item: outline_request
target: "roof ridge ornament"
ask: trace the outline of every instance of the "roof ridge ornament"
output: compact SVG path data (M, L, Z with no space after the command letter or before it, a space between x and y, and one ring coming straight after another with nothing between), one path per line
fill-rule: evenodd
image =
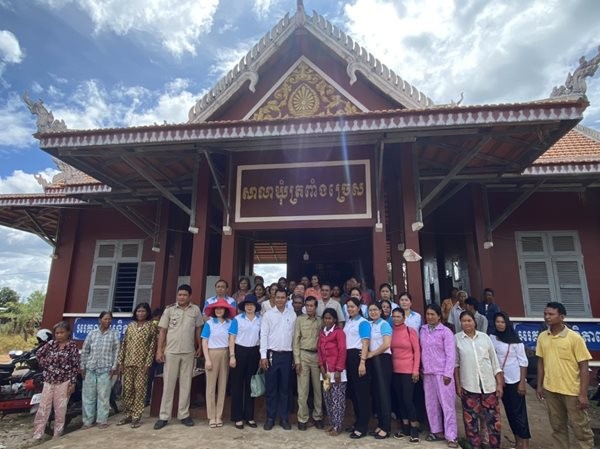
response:
M577 96L586 98L587 85L585 81L585 77L593 77L597 70L600 64L600 47L599 45L597 55L588 61L584 55L579 60L579 65L572 74L569 71L564 85L554 87L550 95L550 98L567 96Z
M68 130L64 120L54 119L52 112L47 110L40 98L36 103L31 100L27 91L25 91L22 96L23 100L32 114L37 116L36 126L37 124L37 133L58 132Z

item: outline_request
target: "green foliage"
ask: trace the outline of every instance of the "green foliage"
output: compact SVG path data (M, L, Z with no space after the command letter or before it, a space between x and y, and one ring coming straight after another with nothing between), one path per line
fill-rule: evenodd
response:
M9 312L11 311L18 305L20 298L17 292L8 287L3 287L0 291L0 307L7 308Z
M35 291L23 302L18 301L10 305L7 312L3 313L2 320L4 323L1 327L1 333L11 335L20 335L25 342L34 335L38 329L41 323L45 298L45 293L41 291ZM7 288L3 288L0 292L4 291Z

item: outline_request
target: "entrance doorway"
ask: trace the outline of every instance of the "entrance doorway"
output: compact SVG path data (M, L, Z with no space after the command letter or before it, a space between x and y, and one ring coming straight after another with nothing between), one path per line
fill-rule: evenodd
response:
M270 263L283 263L284 254L287 267L286 278L298 281L304 276L318 275L321 282L330 282L341 287L349 277L356 277L362 279L367 286L373 287L373 255L372 228L322 228L320 229L295 229L283 231L253 231L239 234L242 241L239 247L248 247L251 251L253 264ZM247 274L252 274L254 267L252 266Z

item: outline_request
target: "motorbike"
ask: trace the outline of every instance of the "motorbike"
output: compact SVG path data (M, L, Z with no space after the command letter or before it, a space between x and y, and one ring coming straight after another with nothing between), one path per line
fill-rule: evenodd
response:
M43 371L38 362L36 356L37 347L29 351L12 351L8 353L12 360L7 364L0 364L0 415L4 415L12 413L21 413L26 412L35 413L40 402L43 385Z

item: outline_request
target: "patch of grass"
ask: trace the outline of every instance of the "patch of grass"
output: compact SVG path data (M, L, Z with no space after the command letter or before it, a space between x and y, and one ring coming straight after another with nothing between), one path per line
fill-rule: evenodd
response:
M29 350L35 346L36 342L35 337L30 338L29 340L25 340L21 335L16 334L12 334L0 333L0 356L6 356L10 350Z

